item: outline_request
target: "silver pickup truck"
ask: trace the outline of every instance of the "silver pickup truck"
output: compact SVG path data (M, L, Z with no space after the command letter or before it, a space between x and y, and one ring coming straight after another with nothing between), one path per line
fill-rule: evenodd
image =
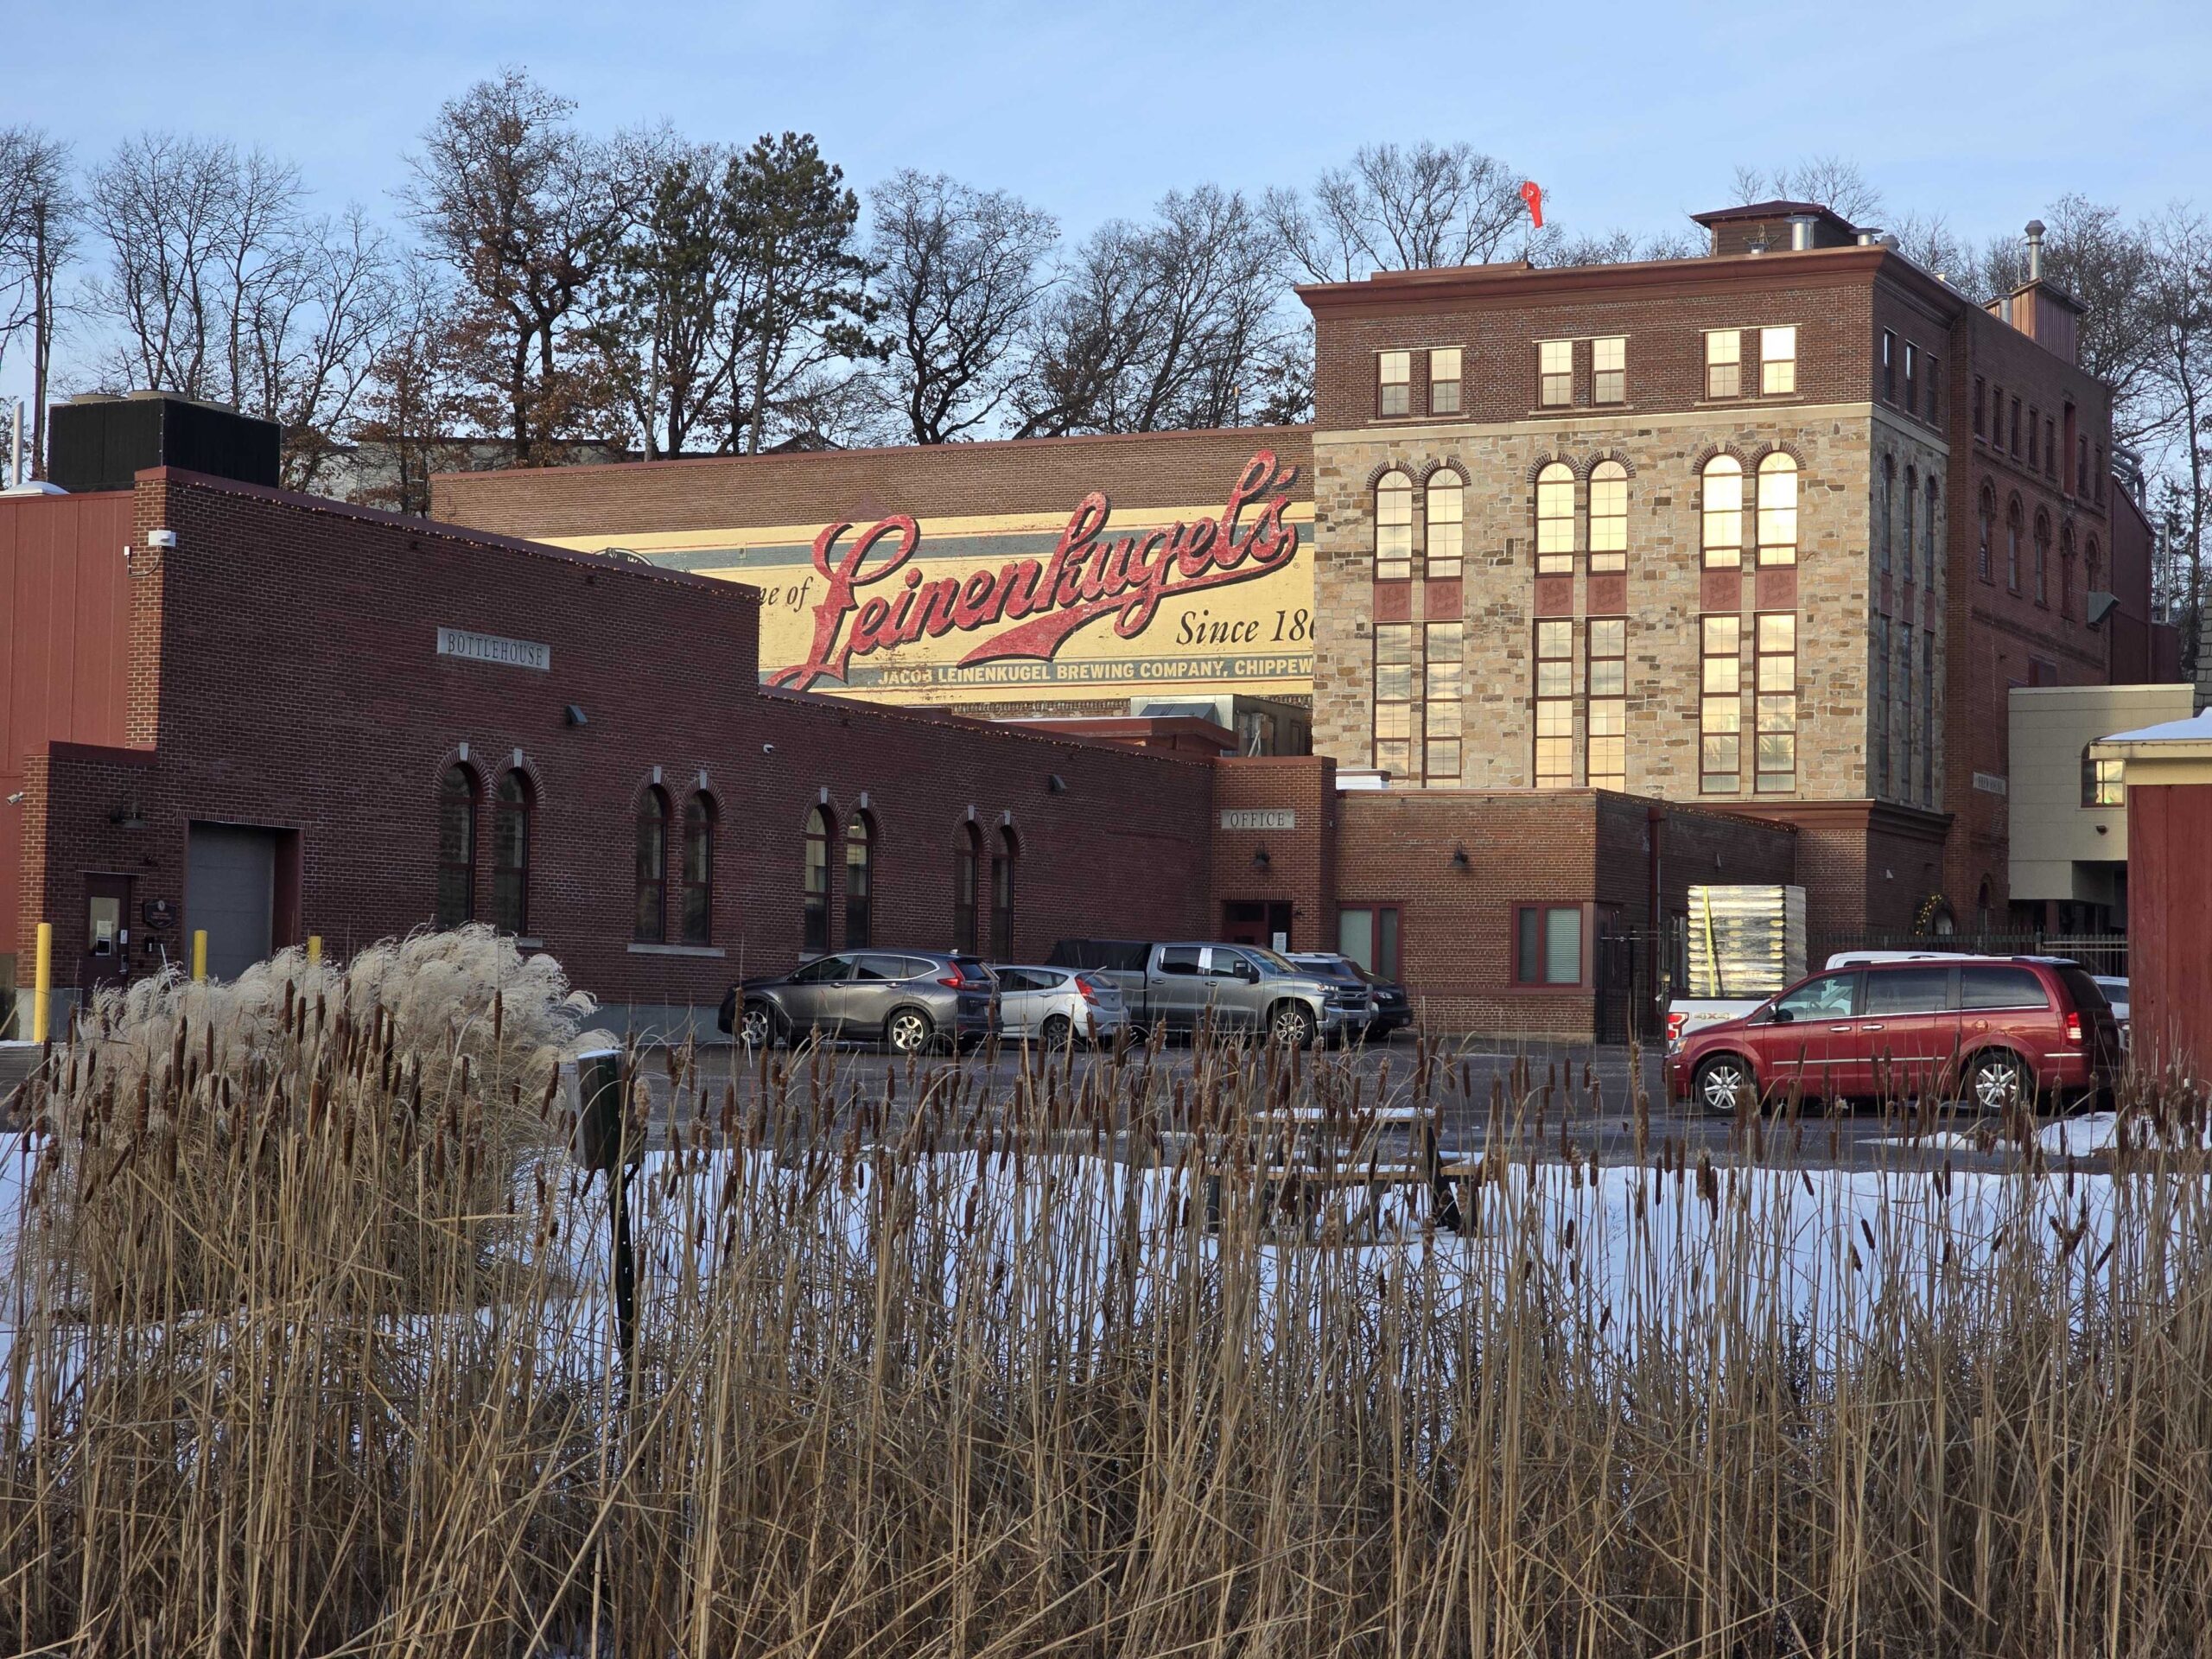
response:
M1336 983L1300 969L1271 950L1255 945L1202 942L1156 943L1118 940L1070 939L1059 941L1048 958L1052 965L1081 969L1120 986L1131 1025L1145 1030L1158 1026L1177 1033L1190 1033L1208 1017L1217 1030L1264 1033L1269 1039L1295 1046L1357 1034L1370 1016L1367 988Z

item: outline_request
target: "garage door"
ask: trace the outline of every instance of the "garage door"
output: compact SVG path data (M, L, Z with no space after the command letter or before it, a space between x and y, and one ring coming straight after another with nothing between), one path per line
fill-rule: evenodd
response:
M190 828L185 914L186 928L207 933L207 971L212 978L231 979L271 953L277 832L236 826L194 823Z

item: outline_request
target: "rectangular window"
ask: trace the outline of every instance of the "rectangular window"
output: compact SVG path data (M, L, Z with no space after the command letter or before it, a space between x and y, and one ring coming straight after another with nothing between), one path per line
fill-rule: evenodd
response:
M1761 391L1764 395L1793 394L1796 389L1797 328L1794 326L1764 327L1761 332Z
M1576 986L1581 983L1582 912L1579 906L1529 906L1516 908L1515 982L1526 986Z
M1923 408L1925 419L1931 424L1940 424L1941 414L1940 393L1942 385L1939 359L1932 354L1923 354Z
M1795 789L1797 715L1796 681L1796 617L1793 613L1761 613L1757 620L1756 789L1761 791L1787 791Z
M1599 404L1617 404L1625 402L1625 337L1604 337L1592 341L1592 402Z
M1587 702L1585 772L1587 787L1624 790L1625 618L1592 618L1587 624Z
M1400 979L1400 912L1397 906L1363 906L1340 908L1338 951L1379 979L1395 982Z
M1379 624L1375 626L1375 728L1373 765L1400 778L1412 774L1413 703L1412 627L1410 624Z
M2040 444L2041 416L2038 410L2031 404L2027 410L2027 444L2026 455L2027 464L2031 471L2040 466Z
M1710 399L1732 398L1740 395L1741 340L1740 331L1729 330L1709 333L1706 335L1706 397Z
M1904 408L1908 414L1916 413L1918 406L1919 373L1919 357L1916 346L1908 340L1904 346Z
M2047 477L2056 480L2059 471L2059 451L2056 438L2056 427L2054 418L2045 416L2044 423L2043 454L2044 468Z
M1588 569L1594 573L1624 571L1627 513L1627 474L1619 463L1608 461L1593 467L1588 484Z
M1387 351L1378 353L1378 414L1384 416L1402 416L1409 412L1410 351Z
M1429 579L1459 578L1463 569L1463 488L1456 475L1446 469L1433 474L1424 492L1427 511L1425 573Z
M1702 792L1733 794L1740 791L1741 677L1741 619L1732 615L1712 615L1701 619L1700 751L1700 786Z
M2011 400L2010 411L2010 429L2009 441L2005 448L2017 459L2021 453L2022 399L2015 395Z
M1877 615L1871 620L1869 641L1872 678L1869 698L1869 721L1874 794L1888 795L1891 785L1891 718L1890 712L1891 645L1888 619Z
M1915 650L1915 631L1910 622L1902 622L1899 629L1900 662L1897 683L1898 709L1903 728L1897 742L1897 791L1900 798L1910 802L1913 798L1917 725L1916 716L1916 655Z
M1461 347L1432 348L1428 354L1430 385L1429 410L1432 414L1452 414L1460 411Z
M1985 438L1986 435L1985 407L1986 382L1984 377L1975 376L1973 385L1972 431L1975 438Z
M1451 622L1426 625L1424 726L1426 729L1426 777L1431 782L1456 783L1460 776L1464 670L1464 623Z
M1573 785L1573 622L1566 620L1545 620L1535 623L1535 785L1541 788L1567 788Z
M1897 392L1897 339L1893 331L1885 330L1882 333L1880 365L1883 382L1882 396L1885 401L1895 403Z
M2082 805L2086 808L2111 808L2125 805L2124 762L2116 759L2093 759L2085 754L2082 772Z
M1933 769L1934 730L1936 698L1934 693L1934 632L1931 628L1922 634L1923 699L1921 710L1922 731L1921 754L1921 798L1923 804L1934 806Z
M1573 345L1571 340L1551 340L1539 342L1540 368L1540 407L1563 407L1571 405L1573 401Z
M2080 498L2089 496L2088 443L2086 435L2077 435L2075 442L2075 476L2069 486L2070 493Z

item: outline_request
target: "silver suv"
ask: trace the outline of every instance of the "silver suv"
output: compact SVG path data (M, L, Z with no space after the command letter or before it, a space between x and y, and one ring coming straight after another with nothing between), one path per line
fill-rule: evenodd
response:
M839 952L816 958L785 975L751 979L730 988L720 1009L718 1026L750 1047L811 1036L881 1040L894 1052L919 1053L941 1046L958 1046L986 1039L996 1020L996 989L985 965L978 959L941 952L867 950Z

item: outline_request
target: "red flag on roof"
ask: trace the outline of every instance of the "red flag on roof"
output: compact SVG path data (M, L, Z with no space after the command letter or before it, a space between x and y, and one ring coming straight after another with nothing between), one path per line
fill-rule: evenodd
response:
M1542 228L1542 190L1535 181L1523 181L1520 188L1520 194L1530 213L1534 228Z

